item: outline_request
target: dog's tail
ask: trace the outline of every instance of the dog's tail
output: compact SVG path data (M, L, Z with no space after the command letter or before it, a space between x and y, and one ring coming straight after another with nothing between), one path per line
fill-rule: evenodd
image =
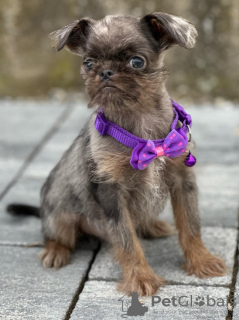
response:
M28 205L20 204L9 204L6 208L6 210L9 214L14 215L18 215L33 216L40 217L40 208L38 207Z

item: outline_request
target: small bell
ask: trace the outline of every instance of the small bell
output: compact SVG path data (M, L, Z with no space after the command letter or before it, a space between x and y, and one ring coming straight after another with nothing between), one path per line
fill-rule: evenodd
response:
M196 158L192 155L190 151L189 152L187 156L186 155L185 164L189 167L190 167L194 166L196 162Z

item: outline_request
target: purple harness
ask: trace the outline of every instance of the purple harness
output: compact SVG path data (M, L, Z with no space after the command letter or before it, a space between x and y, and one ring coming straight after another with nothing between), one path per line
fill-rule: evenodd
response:
M149 140L142 139L130 133L114 123L106 119L102 108L99 109L95 122L95 129L103 136L107 134L109 135L124 145L133 149L130 162L131 166L135 169L144 170L156 157L165 156L174 158L183 154L186 150L187 145L191 138L191 133L190 129L192 124L191 116L185 112L182 106L172 100L173 110L174 108L175 117L172 123L170 132L165 139ZM196 163L196 159L189 151L184 163L190 167ZM178 121L182 122L182 127L176 129ZM188 140L187 133L189 133L189 138Z

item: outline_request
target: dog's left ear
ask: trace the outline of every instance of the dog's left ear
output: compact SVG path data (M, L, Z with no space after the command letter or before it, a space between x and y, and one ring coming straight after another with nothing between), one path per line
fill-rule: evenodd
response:
M161 50L163 49L165 50L172 46L177 45L181 46L185 48L189 49L194 47L196 42L197 32L196 28L188 21L180 17L175 16L164 13L159 12L155 12L144 16L141 20L141 24L149 30Z

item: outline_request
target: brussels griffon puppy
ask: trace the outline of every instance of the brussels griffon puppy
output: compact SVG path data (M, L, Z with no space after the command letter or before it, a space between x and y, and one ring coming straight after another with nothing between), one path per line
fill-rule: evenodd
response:
M109 241L122 268L123 278L118 285L118 289L125 292L137 292L139 296L155 294L160 285L165 285L165 280L153 272L145 258L138 237L156 238L173 234L173 228L165 222L156 219L163 209L169 195L170 196L180 243L185 256L184 268L188 273L203 278L224 275L226 268L224 262L207 250L201 240L198 207L197 185L191 166L195 161L189 151L188 135L191 119L182 108L172 101L165 87L167 72L163 60L166 50L171 47L177 45L188 49L194 47L197 31L193 25L182 18L158 12L139 18L128 16L109 16L97 21L87 18L80 19L50 34L57 52L64 48L84 58L81 73L90 99L88 107L95 110L79 135L50 174L42 188L40 213L45 243L45 248L41 254L41 260L44 267L61 267L68 263L70 252L74 249L78 234L90 234ZM174 147L170 143L170 139L178 140ZM10 211L18 208L11 206Z

